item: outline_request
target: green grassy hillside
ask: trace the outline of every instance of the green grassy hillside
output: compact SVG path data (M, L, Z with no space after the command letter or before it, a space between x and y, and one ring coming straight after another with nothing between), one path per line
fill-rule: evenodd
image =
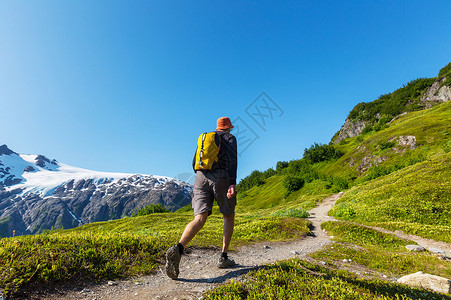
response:
M451 137L451 103L443 103L426 110L410 112L374 131L368 131L360 136L344 140L336 145L314 145L304 151L304 158L288 162L279 162L274 168L263 172L255 171L240 182L235 232L232 241L232 248L260 241L278 241L299 238L309 233L309 224L306 211L314 207L322 199L335 192L346 191L330 213L338 219L354 223L327 223L323 228L336 235L337 245L312 255L312 259L328 261L328 268L297 261L284 262L250 274L246 284L234 283L217 289L205 297L214 299L226 296L231 299L267 295L286 297L282 290L296 286L292 298L304 296L306 282L316 281L310 292L313 298L331 293L337 297L359 299L383 297L396 299L408 297L422 300L422 293L431 299L442 299L435 294L372 280L362 280L349 273L339 271L340 265L336 262L345 257L351 257L360 267L397 276L423 269L437 275L450 276L451 262L440 261L429 254L411 254L402 249L406 242L369 231L356 223L401 230L421 236L451 243ZM125 277L153 272L162 259L166 248L177 241L185 226L192 218L192 211L187 207L174 213L159 213L85 225L71 230L50 231L40 235L0 239L0 290L7 295L18 294L22 289L44 284L59 283L81 278L91 281ZM192 247L220 247L222 239L222 217L216 207L205 227L192 242Z
M446 102L427 110L408 113L389 124L385 129L345 140L334 147L342 153L341 157L309 164L306 158L289 162L285 168L273 170L274 175L264 179L265 172L260 172L261 180L254 180L258 173L243 180L257 183L239 194L239 209L244 213L267 214L281 209L294 208L311 209L317 201L332 193L352 187L344 196L332 212L335 217L367 223L377 223L382 226L382 222L394 229L395 222L404 227L408 224L412 229L427 225L433 225L441 237L449 241L449 228L451 220L450 207L451 199L450 195L451 167L450 163L451 139L451 103ZM302 178L305 182L303 187L287 196L284 180L291 176ZM413 137L415 142L410 145L399 145L399 139L407 136ZM414 231L421 236L430 237L426 229Z

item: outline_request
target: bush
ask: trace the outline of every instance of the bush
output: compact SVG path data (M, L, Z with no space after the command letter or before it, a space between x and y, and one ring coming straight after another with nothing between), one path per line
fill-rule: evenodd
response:
M265 179L275 175L276 173L275 169L270 168L265 171L261 172L257 170L253 171L252 173L241 180L237 186L237 191L242 192L246 191L250 189L255 186L259 186L265 183Z
M276 212L272 214L272 216L283 217L305 218L307 218L311 215L308 212L302 209L299 209L291 208L287 210L281 210Z
M304 184L304 180L302 178L289 176L285 178L283 184L286 189L286 193L285 196L287 196L293 192L298 190L302 188Z
M387 118L396 116L406 111L413 111L421 109L420 98L423 94L425 90L431 86L435 80L435 78L418 78L418 79L410 81L401 88L391 93L382 95L377 99L368 103L363 102L356 105L347 117L352 120L359 120L368 121L373 124L380 122L379 126L391 121ZM443 76L448 73L448 65L440 71ZM366 132L373 130L373 128L368 128ZM377 115L381 115L380 120L378 120Z
M285 161L278 161L276 165L276 172L279 173L284 169L288 167L289 165L289 163Z
M316 163L333 159L335 159L340 157L344 154L338 150L332 145L326 145L315 143L309 148L304 150L304 159L311 163Z
M169 212L169 210L168 210L160 204L150 204L139 210L131 214L132 217L139 216L147 215L157 213L162 213Z
M303 178L305 182L310 182L314 180L319 178L319 175L305 159L300 159L302 160L294 160L289 162L289 166L284 171L285 174L294 175L292 176Z
M393 148L396 144L393 140L392 142L379 142L378 145L380 149L380 150L384 150Z
M445 66L445 67L441 69L438 75L438 79L442 80L445 76L446 78L446 80L445 81L441 83L440 87L444 86L442 85L451 86L451 63Z
M444 77L450 76L451 74L451 62L449 63L439 71L438 78L441 79Z

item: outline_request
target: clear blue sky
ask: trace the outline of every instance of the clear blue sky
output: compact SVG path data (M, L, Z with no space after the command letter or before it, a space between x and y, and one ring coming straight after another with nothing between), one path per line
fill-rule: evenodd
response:
M249 126L247 140L251 132L252 143L240 154L238 175L241 179L255 169L263 170L275 165L277 161L302 158L303 149L315 142L328 143L355 104L370 101L418 77L432 77L451 60L451 1L110 1L30 1L2 0L0 4L0 141L19 153L42 154L68 164L93 170L153 174L171 176L190 171L198 134L215 129L217 117L227 116ZM280 109L261 127L247 113L259 107L263 113L261 98L254 101L264 91L272 100L266 102Z

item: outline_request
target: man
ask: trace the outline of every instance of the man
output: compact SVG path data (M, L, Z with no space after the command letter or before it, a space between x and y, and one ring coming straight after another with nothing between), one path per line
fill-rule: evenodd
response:
M223 214L224 223L223 230L223 241L222 252L217 267L224 268L234 266L235 262L228 257L227 253L233 232L236 201L236 193L235 188L236 182L237 160L237 143L236 139L230 132L234 127L228 117L222 117L217 120L217 125L215 139L221 139L217 141L219 145L218 161L214 163L211 170L197 170L196 175L192 205L194 212L194 220L187 225L178 243L167 250L165 270L169 278L177 279L179 274L179 264L183 251L188 244L201 229L204 225L208 217L212 212L213 202L215 199L218 204L220 212ZM196 159L197 149L193 161L193 170L196 163Z

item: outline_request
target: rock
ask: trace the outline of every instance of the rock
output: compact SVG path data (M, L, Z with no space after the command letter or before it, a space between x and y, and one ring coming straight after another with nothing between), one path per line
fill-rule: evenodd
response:
M420 272L415 273L404 276L398 279L397 282L408 285L412 287L418 287L432 290L436 292L442 293L446 293L451 294L451 280L446 278L430 274L424 273L420 271Z
M108 281L108 285L110 286L114 286L118 284L113 281Z
M416 149L417 144L416 137L414 136L399 136L397 139L398 145L401 147L409 147L410 150L412 150Z
M0 146L0 155L7 155L16 154L16 155L18 154L11 150L10 150L6 144L2 144L4 145Z
M440 254L438 255L446 256L446 252L443 250L436 248L429 248L428 250L433 253Z
M37 170L31 166L28 166L24 168L24 172L33 172Z
M336 145L338 143L342 140L348 138L357 136L361 134L366 125L367 124L363 121L359 120L355 121L351 121L350 119L346 119L345 123L340 130L339 133L338 137L333 141Z
M451 87L445 85L440 87L440 85L446 80L446 76L444 78L436 80L433 84L426 92L420 100L425 102L426 104L426 108L430 108L434 103L438 103L450 101L451 99Z
M408 251L415 252L422 252L426 250L424 247L417 245L406 245L405 247Z

